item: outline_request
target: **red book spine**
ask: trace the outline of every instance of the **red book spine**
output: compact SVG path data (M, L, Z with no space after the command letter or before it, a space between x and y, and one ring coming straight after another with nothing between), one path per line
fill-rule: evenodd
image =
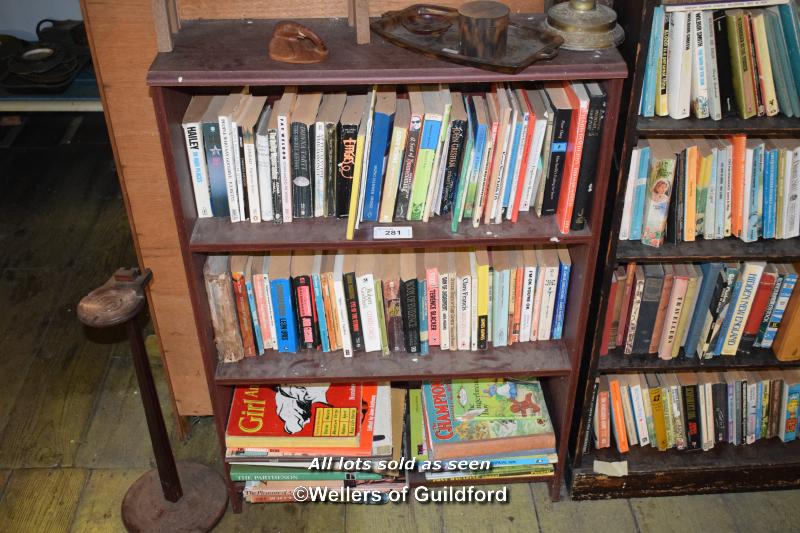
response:
M565 234L569 232L577 185L588 114L588 99L582 102L577 97L569 82L564 81L563 85L573 110L577 112L577 120L571 121L568 142L567 152L556 213L556 219L561 233Z
M601 341L600 355L608 355L609 345L611 341L611 325L613 320L614 308L617 290L619 290L619 284L615 279L611 285L609 292L607 311L604 323Z
M427 303L428 323L428 341L430 346L440 346L440 323L439 300L440 289L439 288L439 273L438 268L426 268Z
M517 222L522 196L524 185L526 171L531 148L531 144L535 123L535 116L526 91L520 91L523 101L519 102L527 111L529 117L528 121L526 134L524 140L523 150L517 181L518 183L513 207L511 221Z
M310 277L304 275L295 277L295 293L297 305L298 324L302 347L312 349L319 345L319 337L316 331L316 311Z
M249 357L253 357L257 355L252 325L252 321L244 276L240 273L232 273L232 279L238 317L245 356Z
M776 274L771 272L767 272L762 275L754 297L752 307L743 331L743 335L757 335L765 313L776 278Z

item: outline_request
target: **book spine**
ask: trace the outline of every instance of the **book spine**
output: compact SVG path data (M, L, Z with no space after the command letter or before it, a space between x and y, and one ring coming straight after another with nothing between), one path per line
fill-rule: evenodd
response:
M657 86L654 105L655 115L660 116L667 116L669 113L669 100L667 90L669 46L671 35L670 15L665 14L663 18L662 39L660 44L659 57L657 65Z
M780 292L772 312L769 317L769 321L760 344L760 348L771 348L784 315L787 306L797 282L798 276L795 274L786 274L780 288Z
M245 286L251 321L252 330L255 341L256 355L260 355L264 353L264 343L258 313L258 308L256 302L254 290L252 282L245 282Z
M598 157L589 156L580 160L580 167L575 196L570 229L577 231L583 229L591 213L592 195L597 167ZM599 150L606 110L607 99L605 94L591 96L587 118L583 150L586 154L595 154Z
M418 291L416 279L410 279L401 281L401 292L402 314L403 321L405 350L409 353L420 353L420 333L418 315L418 308L417 297Z
M716 47L716 62L719 82L720 102L720 109L721 117L728 117L735 116L737 111L736 108L731 62L732 54L729 42L727 18L723 10L716 10L712 12L712 17L714 40Z
M698 389L696 385L683 386L683 397L684 405L686 437L686 443L687 449L700 449L702 446L700 434L700 419L697 399Z
M458 183L463 177L460 171L462 167L462 159L464 154L467 125L466 121L462 120L453 120L451 125L444 176L442 194L442 200L440 209L442 215L447 214L453 211Z
M303 275L293 278L295 294L295 300L297 304L297 312L298 330L300 334L300 339L302 347L308 349L314 349L320 344L316 318L316 311L314 300L313 290L310 276L306 275Z
M733 88L737 107L741 118L746 119L756 115L757 111L755 104L755 92L752 82L752 65L746 38L744 15L740 14L727 15L727 31L731 63Z
M258 180L259 202L261 211L260 213L262 221L273 221L274 217L274 211L272 189L272 180L270 154L269 139L268 135L256 135L255 147L256 149L256 163Z
M205 218L213 216L211 201L210 186L206 163L205 151L203 147L203 139L200 123L193 122L183 124L185 140L194 194L195 202L197 209L198 218Z
M268 140L269 155L273 216L273 221L278 224L283 222L282 186L280 152L278 133L276 129L270 129L267 136Z
M448 303L448 311L450 328L449 329L449 349L453 351L457 350L458 343L457 334L457 311L458 307L457 300L457 276L451 274L448 278L448 290L449 294Z
M382 290L382 284L380 280L374 280L374 284L373 288L375 296L378 326L379 326L381 352L384 357L388 357L391 353L389 348L386 317L384 311L384 304Z
M277 138L278 154L280 166L280 191L282 214L282 222L291 222L293 217L292 188L292 151L290 145L290 127L288 119L285 115L279 115L277 121L278 125L277 130Z
M417 285L417 291L418 317L419 323L420 355L428 355L429 351L429 335L427 311L427 284L426 280L418 280Z
M313 294L320 340L322 351L328 353L331 349L330 344L329 329L325 309L325 304L322 291L322 281L320 275L315 273L311 277L312 286L313 290Z
M397 353L404 351L404 339L401 294L400 280L396 277L388 280L383 280L383 295L385 310L385 314L387 325L387 339L390 351Z
M244 277L237 273L233 273L232 276L234 296L235 297L236 307L245 356L250 357L257 355L252 326L252 319L250 315L250 309L246 286Z
M526 342L530 341L535 292L536 267L526 266L523 273L522 300L522 307L520 325L520 342ZM480 343L480 312L479 317L478 330ZM563 323L562 325L562 333L563 331Z
M437 268L428 268L426 271L427 293L426 298L429 335L429 342L430 346L440 346L440 323L439 302L440 298L439 289L439 273Z
M236 173L234 159L238 154L238 141L236 147L232 143L235 134L232 131L231 123L227 117L219 116L219 132L225 176L227 196L231 222L239 222L241 219L241 215L237 193Z
M244 166L248 195L247 193L249 218L252 224L261 222L261 210L257 160L255 142L255 137L250 133L246 133L243 139Z
M560 267L558 283L557 297L556 299L551 338L554 340L558 340L562 338L564 320L569 288L569 280L571 269L571 265L562 263Z
M763 267L759 268L755 266L748 268L747 264L740 283L741 287L737 295L737 299L733 301L733 309L731 313L730 325L726 329L726 333L720 352L723 355L735 355L742 337L744 330L745 323L751 310L755 294L757 290Z
M645 414L641 386L635 385L630 387L630 391L635 421L639 444L641 446L646 446L650 444L649 436L647 428L646 416Z
M432 177L433 167L442 123L441 116L426 116L424 121L414 174L410 203L407 215L407 220L422 220L430 181Z
M706 60L708 76L709 110L709 114L713 121L722 119L722 103L720 89L720 85L716 36L716 32L714 26L713 13L709 11L701 11L703 28L706 38Z
M675 437L675 445L678 450L685 450L687 446L686 432L684 422L684 418L682 412L682 403L681 386L674 386L669 388L669 396L671 403L671 407L673 418L673 426Z
M202 129L205 152L205 158L209 182L210 192L211 211L215 217L226 217L230 215L229 211L227 195L227 187L225 175L224 161L222 155L218 122L203 123Z
M664 9L662 5L654 7L651 32L648 45L644 80L643 85L642 96L641 115L645 117L653 117L655 113L655 104L657 84L658 63L663 35Z
M376 112L374 116L366 180L364 184L365 191L362 220L367 221L377 221L380 208L381 193L383 186L384 161L388 155L389 145L389 137L392 131L393 115Z
M312 181L310 159L310 148L309 129L304 123L295 122L291 123L291 164L292 172L291 176L292 198L292 218L309 218L314 216Z
M279 352L284 352L295 353L298 349L297 324L294 314L292 290L290 281L285 279L280 280L271 280L271 288L277 333L277 346Z
M418 115L413 115L410 123L406 145L401 170L400 179L395 206L394 216L395 220L406 220L408 217L415 171L421 138L421 130L422 116Z
M545 183L545 192L542 205L542 215L551 215L556 213L564 170L568 144L570 124L572 119L572 109L559 109L555 111L549 166Z
M356 288L358 292L358 299L359 313L361 321L361 330L363 337L365 352L381 351L380 328L378 321L374 279L371 273L356 277Z
M670 298L669 309L668 315L665 320L667 321L659 346L659 357L662 359L671 359L673 344L676 340L677 330L681 313L685 299L687 279L676 277L673 282L672 294Z
M451 325L449 313L449 301L450 297L449 284L449 273L440 273L439 282L439 295L440 323L440 346L442 350L449 350L450 331Z
M773 150L768 150L765 160L763 200L762 228L763 238L768 239L776 238L777 205L776 207L777 198L778 156L778 149Z
M706 118L710 116L709 105L709 89L708 76L710 67L707 63L707 49L709 45L707 39L703 22L704 14L700 11L696 11L689 13L691 28L694 30L692 38L692 54L693 58L692 63L693 70L692 74L691 101L692 110L697 118Z
M757 287L750 312L746 320L742 337L739 348L740 352L746 350L749 352L751 348L755 346L760 332L762 328L766 329L771 311L777 301L780 283L775 273L764 273L761 278Z
M350 310L346 296L344 283L341 277L334 277L333 284L334 295L338 314L339 330L344 358L351 358L353 355L353 350L352 337L350 333Z
M336 308L336 301L332 273L328 272L320 275L321 289L325 320L328 333L329 347L330 351L337 351L342 348L338 315Z
M313 129L314 151L311 159L313 162L313 211L314 217L322 217L326 215L325 204L327 190L325 177L327 168L326 159L326 124L323 122L315 122Z
M362 352L365 350L362 324L360 314L356 275L352 272L345 273L343 277L344 293L348 315L347 321L349 329L353 352Z
M357 135L358 125L340 125L339 129L337 159L337 168L335 188L336 192L336 216L340 218L345 218L348 216L356 159Z
M631 213L630 233L629 240L640 240L642 235L642 229L647 191L647 181L649 172L650 156L650 148L646 146L639 148L638 163L638 174L636 178L633 193L633 205Z
M407 134L406 125L399 127L395 125L391 139L389 150L389 154L387 162L379 217L379 221L383 223L392 223L402 171L404 147L407 139Z
M636 289L635 289L633 302L631 306L630 315L627 331L625 332L624 349L624 354L632 354L634 350L634 343L636 335L637 326L641 311L641 306L644 293L645 285L646 280L636 280Z
M458 294L457 333L458 341L457 346L459 350L469 351L471 348L471 325L472 325L470 313L471 309L471 278L468 274L467 276L458 276Z
M337 125L333 123L325 123L325 151L324 194L324 216L329 217L333 217L337 216L336 210L337 206L336 197L337 197L336 184L336 178L338 169L337 165L338 133Z

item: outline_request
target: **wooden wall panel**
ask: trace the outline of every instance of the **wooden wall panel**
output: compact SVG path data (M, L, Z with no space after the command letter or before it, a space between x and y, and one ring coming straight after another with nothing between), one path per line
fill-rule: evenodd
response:
M121 184L140 264L153 270L154 279L150 289L149 305L161 346L178 414L183 416L212 414L178 241L152 103L144 78L157 49L151 0L81 0L83 12L92 47L92 51ZM180 19L257 18L302 18L347 16L346 0L295 0L291 2L267 0L177 0ZM414 3L408 0L371 0L370 11L374 15ZM507 0L510 7L517 12L542 12L544 0ZM463 0L437 0L439 4L458 6Z
M347 17L347 0L302 0L286 1L264 0L177 0L180 19L186 20L201 19L248 18L314 18ZM425 3L406 0L369 0L370 14L375 17L389 10L400 9L414 3ZM514 12L543 12L544 0L504 0ZM457 7L465 0L435 0L433 4Z
M177 412L181 415L211 415L211 409L176 230L153 108L145 78L149 66L156 53L156 42L150 0L82 0L84 17L92 44L93 59L99 82L121 184L140 264L153 270L154 276L150 289L149 304L170 381Z

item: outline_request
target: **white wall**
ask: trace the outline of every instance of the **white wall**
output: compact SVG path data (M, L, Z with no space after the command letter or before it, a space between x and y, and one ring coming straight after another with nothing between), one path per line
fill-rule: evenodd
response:
M47 18L59 20L73 19L78 20L82 19L79 0L0 0L0 34L9 34L27 40L36 40L35 27L40 20Z

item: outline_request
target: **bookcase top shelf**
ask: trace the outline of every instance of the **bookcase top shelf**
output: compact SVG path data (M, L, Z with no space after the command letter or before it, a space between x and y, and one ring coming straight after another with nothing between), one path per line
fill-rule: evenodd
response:
M322 63L307 65L292 65L271 60L266 49L277 20L212 20L184 22L174 41L173 51L158 54L149 71L147 81L150 86L219 86L350 85L427 83L444 82L490 82L509 81L625 78L627 67L615 48L594 52L578 52L561 50L553 60L538 62L516 75L497 73L432 58L392 45L373 33L371 44L355 45L355 29L347 26L346 19L301 19L296 21L313 28L327 45L331 55ZM528 15L516 20L525 25L537 25L542 15Z
M732 356L721 356L710 359L703 359L680 357L668 360L661 359L655 354L642 355L638 354L626 355L617 350L599 358L599 371L603 374L696 371L756 370L800 368L800 361L780 361L767 349L754 349L751 353Z
M720 262L742 260L754 260L778 262L790 262L800 260L800 238L768 240L761 240L749 243L732 237L723 239L713 240L699 239L693 242L684 242L677 244L664 243L661 247L653 247L647 246L637 241L619 241L617 248L617 259L622 262L633 261L643 263L668 262L715 261Z
M800 118L792 118L779 115L771 117L756 117L744 120L738 117L724 118L718 121L707 119L697 119L693 117L678 120L668 117L638 117L637 124L637 131L640 136L651 137L685 137L689 135L728 135L742 133L754 136L769 136L800 135Z
M532 212L518 218L517 224L507 221L500 224L483 224L477 228L466 222L461 224L457 233L450 232L450 216L434 217L428 222L396 222L389 224L361 223L353 240L345 240L346 219L295 219L290 223L278 225L268 222L253 224L248 222L232 223L226 218L205 218L196 220L189 244L191 251L200 253L219 252L256 252L270 250L324 249L331 250L350 248L387 248L408 247L419 248L442 247L530 245L539 244L585 244L591 240L591 232L587 229L560 235L553 216L537 218ZM413 239L373 239L373 229L377 226L389 227L412 226Z
M343 358L341 352L326 353L308 350L295 353L270 353L265 356L245 359L235 363L218 363L216 373L216 383L224 385L266 384L318 381L330 382L353 381L416 381L440 378L514 376L564 376L571 372L570 360L563 341L538 341L531 343L517 343L509 347L491 348L485 351L442 351L435 348L427 356L405 353L395 353L384 357L381 352L357 353L351 358Z

